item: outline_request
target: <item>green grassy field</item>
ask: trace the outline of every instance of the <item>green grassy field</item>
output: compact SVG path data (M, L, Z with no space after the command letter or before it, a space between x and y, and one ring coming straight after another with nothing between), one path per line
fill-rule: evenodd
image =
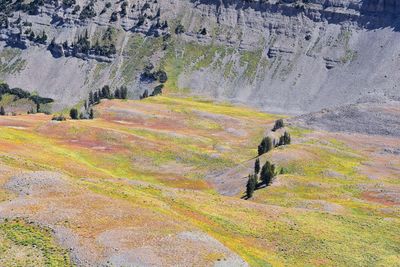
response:
M251 200L240 199L241 194L234 196L223 196L216 191L208 176L226 171L256 156L258 145L267 127L278 117L244 107L192 98L177 98L161 96L139 101L104 101L95 109L96 120L67 121L60 123L50 121L50 117L42 114L0 118L0 165L15 170L48 170L65 174L76 187L107 198L109 202L121 201L155 219L161 216L165 220L157 229L171 220L204 232L218 240L253 266L400 266L399 206L367 199L364 194L379 186L397 188L399 183L388 174L377 181L365 176L360 170L370 159L370 154L350 147L349 141L338 136L297 128L289 128L294 144L276 149L264 156L286 170L284 175L278 175L271 187L257 190ZM22 222L10 221L0 225L0 240L5 240L0 250L0 258L6 266L14 266L9 262L11 252L26 244L20 260L22 265L28 260L26 255L33 255L37 266L70 262L68 255L52 241L47 231ZM82 228L69 227L79 235L84 227L86 236L95 236L99 234L90 220L76 218ZM0 199L15 198L6 191L0 191ZM101 222L107 227L113 227L113 221ZM3 184L9 176L1 177ZM60 201L56 195L53 201Z

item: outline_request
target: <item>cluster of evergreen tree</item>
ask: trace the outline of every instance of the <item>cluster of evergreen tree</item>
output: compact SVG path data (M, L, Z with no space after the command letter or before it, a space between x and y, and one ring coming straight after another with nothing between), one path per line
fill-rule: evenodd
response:
M270 151L273 147L272 141L270 137L269 138L268 136L263 138L259 146L258 147L258 155L261 155Z
M80 112L80 114L76 108L70 109L70 117L75 120L80 119L94 119L94 112L92 106L99 104L101 101L101 99L127 99L127 95L128 91L126 86L122 86L118 88L112 93L110 88L107 84L100 89L93 91L89 92L88 100L85 100L84 107L84 112Z
M121 86L121 87L116 89L114 93L114 98L117 99L127 99L128 95L127 97L128 90L127 92L127 87L125 86Z
M257 158L254 165L254 173L249 175L248 180L246 186L246 194L247 198L251 198L252 197L254 192L258 187L260 185L264 184L265 186L269 186L276 175L275 166L276 165L272 164L267 160L264 165L260 169L260 160ZM260 178L261 182L259 185L258 181L258 177Z
M64 7L65 8L69 8L75 5L76 4L76 0L63 0L62 3Z
M1 84L0 85L0 100L4 94L9 94L14 96L14 101L20 99L28 99L32 101L36 106L36 112L40 112L40 105L44 104L48 104L54 102L54 99L42 97L38 95L31 95L31 93L27 91L20 88L10 88L8 84L7 83L3 83Z
M146 98L149 97L148 91L146 88L142 95L139 96L141 97L139 97L141 100Z
M81 119L79 120L90 119L94 119L94 112L92 108L91 108L88 110L85 109L85 112L79 112L76 108L72 108L70 111L70 117L72 120L76 120Z
M291 138L289 133L285 131L284 133L285 134L281 136L277 145L275 146L289 145L291 142Z
M278 142L276 143L269 137L268 136L263 138L259 146L258 147L258 154L259 156L268 152L274 148L275 147L277 147L285 145L289 145L291 142L291 138L289 133L285 131L283 135L280 137Z
M46 44L47 39L48 39L47 35L44 30L42 31L41 35L35 35L34 31L28 30L24 32L26 33L24 34L30 34L27 37L30 41L42 44Z
M90 1L82 10L79 16L80 21L81 20L84 20L92 18L96 16L96 13L94 9L94 1Z
M96 91L92 91L89 93L88 106L92 106L100 103L101 99L127 99L127 97L128 91L126 86L122 86L118 88L112 93L109 86L105 85L100 89Z
M98 39L94 45L91 45L87 30L86 30L84 35L80 35L75 43L69 44L66 40L62 45L63 49L67 51L71 50L72 55L76 55L79 53L88 55L92 55L110 57L116 54L116 49L115 45L111 41L110 37L108 33L108 29L102 39L101 43ZM53 39L49 47L55 45L55 41Z
M7 0L0 0L0 13L2 13L6 16L11 16L13 11L19 11L28 13L30 15L38 15L40 12L40 7L44 5L44 0L34 0L29 2L20 0L15 1Z
M153 89L153 92L149 95L148 91L146 88L142 95L140 95L139 99L144 99L148 97L155 96L162 94L162 90L164 86L165 85L161 84L157 86Z

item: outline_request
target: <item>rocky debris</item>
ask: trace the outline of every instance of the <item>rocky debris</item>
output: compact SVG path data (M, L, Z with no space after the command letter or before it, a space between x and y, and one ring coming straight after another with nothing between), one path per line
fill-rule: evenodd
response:
M295 52L291 49L286 48L282 47L271 47L268 52L268 57L270 58L274 58L278 56L280 54L292 54Z
M188 224L176 221L175 219L149 209L141 208L124 201L103 196L77 186L69 182L67 177L55 172L43 171L33 171L13 175L4 186L5 189L17 193L17 197L8 201L0 203L0 219L11 218L23 218L30 222L50 228L60 245L69 250L73 261L77 266L189 266L195 263L202 266L213 264L220 266L248 266L246 262L233 252L218 241ZM134 181L128 180L132 186L149 186L144 182ZM221 257L214 261L206 256L215 255ZM81 179L90 182L96 182L97 179Z
M292 120L292 123L315 129L321 129L334 132L346 132L399 137L400 135L400 101L388 101L383 103L379 102L371 102L347 105L331 109L325 109L321 111L300 116Z
M61 174L53 172L43 171L39 171L35 172L30 172L11 177L10 181L6 183L4 188L18 194L20 196L37 196L46 192L61 193L63 194L68 192L69 185L66 181Z
M327 70L332 69L342 61L334 59L328 58L324 58L326 66L327 69L329 69Z

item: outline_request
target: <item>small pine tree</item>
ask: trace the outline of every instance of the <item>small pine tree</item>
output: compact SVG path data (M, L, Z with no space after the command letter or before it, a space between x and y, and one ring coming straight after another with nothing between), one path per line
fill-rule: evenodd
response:
M146 89L143 94L144 95L140 96L140 99L144 99L148 97L148 90Z
M0 109L0 115L3 116L5 115L5 111L3 106L1 106Z
M291 138L289 133L285 131L284 136L283 134L284 143L285 145L289 145L291 142Z
M275 176L276 175L275 170L275 165L270 163L271 162L267 161L266 162L263 166L261 172L261 179L266 186L268 186L271 182L272 180Z
M266 153L271 150L273 146L272 145L272 141L270 137L264 137L259 146L258 147L258 155L262 155L262 154Z
M94 119L94 114L93 109L90 109L89 115L89 119Z
M100 102L100 98L98 93L96 90L93 95L94 104L98 104Z
M104 98L106 98L110 99L111 97L110 87L107 85L106 85L101 89L102 97Z
M277 146L288 145L291 143L291 139L290 134L285 131L284 135L279 138L279 142Z
M127 87L123 86L120 88L121 99L127 99Z
M78 110L76 108L72 108L70 111L70 115L71 119L76 120L78 119Z
M117 88L114 93L114 97L117 99L121 99L121 93L119 88Z
M255 174L258 174L260 171L260 161L258 157L255 162L254 168Z
M273 128L272 131L275 131L279 129L284 127L284 123L282 119L277 119L279 120L276 120Z
M251 198L253 195L254 191L256 187L256 182L257 184L255 177L255 175L249 175L248 177L248 181L246 187L246 192L247 198Z
M89 94L89 106L93 105L94 103L94 96L92 90Z

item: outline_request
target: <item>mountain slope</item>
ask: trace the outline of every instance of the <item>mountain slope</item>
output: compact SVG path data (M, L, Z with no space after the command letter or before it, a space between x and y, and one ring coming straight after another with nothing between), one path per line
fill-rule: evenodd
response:
M158 96L140 101L105 100L95 107L96 119L89 120L50 121L51 116L40 114L0 117L0 239L3 233L1 229L12 227L12 219L17 217L39 227L51 228L56 244L67 250L72 261L79 266L93 266L112 265L120 266L139 265L168 266L198 264L204 266L274 266L325 265L329 266L368 265L398 266L400 189L398 178L400 174L399 138L390 136L371 136L360 134L334 133L289 126L293 144L274 149L262 157L261 164L267 159L286 171L276 176L271 186L258 188L250 200L242 199L247 175L252 172L258 144L265 131L271 129L275 117L246 108L196 99L183 99ZM46 245L43 251L51 246L39 235L29 235L25 229L16 228L15 235L27 236L26 251L32 249L36 258L37 243ZM7 259L5 266L13 266L1 250L0 260ZM7 252L20 248L16 242ZM214 183L214 175L219 177L218 184ZM223 188L232 189L227 195Z
M170 92L183 91L258 106L265 110L288 113L301 113L341 104L352 103L361 97L372 94L392 98L399 97L398 83L399 79L399 7L395 0L306 1L217 1L194 0L105 2L100 1L65 1L61 3L53 1L34 1L38 7L32 11L27 7L14 6L10 8L7 26L3 22L0 31L1 59L0 78L14 85L34 91L57 100L55 108L59 109L77 103L87 97L88 92L108 84L113 88L123 85L128 86L130 97L136 98L147 89L151 91L159 82L146 76L146 67L153 66L152 71L165 70L169 78L165 88ZM90 44L87 50L83 41L86 37ZM44 30L47 38L44 42L41 38ZM32 40L31 31L36 36Z

